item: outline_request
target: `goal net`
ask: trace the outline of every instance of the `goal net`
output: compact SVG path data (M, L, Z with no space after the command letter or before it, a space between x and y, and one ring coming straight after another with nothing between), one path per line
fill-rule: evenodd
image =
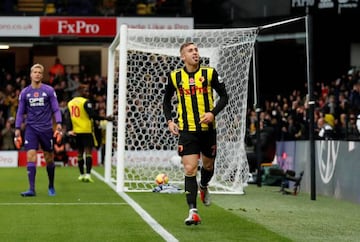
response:
M202 61L202 65L209 65L215 68L225 83L229 98L229 102L225 109L216 116L218 138L217 143L218 150L215 165L215 173L209 185L212 192L223 193L242 193L247 181L249 172L245 149L244 140L246 125L246 113L248 93L248 74L255 41L258 32L257 28L221 29L157 30L130 29L123 25L119 34L114 40L109 49L107 112L115 117L115 121L108 124L106 137L105 174L105 180L110 183L114 183L117 191L150 191L156 186L155 177L160 173L166 173L169 178L169 183L183 188L184 175L180 157L177 154L177 137L170 135L162 109L162 102L168 73L174 69L181 68L183 64L179 57L179 48L182 43L190 41L197 44ZM173 113L176 114L176 99L174 95L173 101Z

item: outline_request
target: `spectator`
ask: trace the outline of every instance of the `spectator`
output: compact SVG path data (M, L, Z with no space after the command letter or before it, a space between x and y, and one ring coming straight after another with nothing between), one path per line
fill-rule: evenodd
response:
M13 85L14 83L13 75L11 73L7 72L4 75L4 80L1 80L0 83L0 90L2 91L6 89L8 85Z
M15 121L14 117L10 117L6 122L5 127L2 129L1 134L2 139L1 148L3 150L15 150L14 140L15 134L15 130L14 121Z
M98 100L103 98L106 97L107 93L105 81L103 79L100 75L96 74L93 79L94 82L92 86L91 87L91 92L93 100L98 101Z
M350 93L349 99L352 110L353 111L356 113L358 113L360 110L360 80L353 85L353 88Z
M272 162L274 159L276 151L276 136L274 127L271 124L269 120L262 120L264 121L260 121L260 133L259 144L257 144L256 136L257 135L253 136L253 140L252 142L254 146L254 148L253 152L251 152L247 153L247 157L249 165L249 173L253 173L257 170L257 166L258 156L259 154L260 161L261 163L265 163Z
M17 89L21 90L27 86L28 84L26 78L27 77L24 77L20 76L16 78L15 83L15 89Z
M301 127L297 122L292 115L289 115L287 119L287 123L283 126L281 132L283 133L282 138L283 136L283 140L295 140L299 139L302 135L302 131Z
M327 99L324 105L323 109L325 113L328 113L335 117L339 113L338 111L338 107L336 101L335 95L331 94L330 94Z
M323 117L320 117L317 122L317 129L318 127L317 137L318 139L327 140L332 139L335 137L335 133L333 127L327 123Z
M54 85L53 85L56 92L57 98L59 102L63 101L64 100L68 100L67 92L65 90L67 86L67 84L66 80L62 78L58 81L54 82Z
M0 130L4 128L5 127L6 121L5 122L6 118L4 116L4 112L1 108L0 110Z
M350 113L349 118L349 120L347 124L347 140L359 140L360 138L360 134L356 124L357 120L357 118L355 114L354 113Z
M78 90L79 87L81 83L78 75L73 75L69 73L67 75L67 86L64 91L66 92L66 96L70 99L67 100L73 99L72 98L79 95Z
M50 85L54 85L57 83L55 82L60 82L60 78L61 79L64 77L65 73L65 69L64 65L63 65L58 57L56 57L54 65L50 68L49 74L50 76L49 83Z
M341 113L338 120L337 120L335 128L337 136L336 134L337 139L344 140L348 139L347 138L347 117L346 113Z
M4 101L4 105L6 105L7 109L6 118L9 117L15 117L17 108L18 106L18 98L20 91L19 89L15 90L14 86L11 84L7 84L6 86L5 93L6 97Z
M345 114L349 112L349 102L346 96L345 92L340 92L338 97L337 104L338 107L337 112L339 114L345 113Z

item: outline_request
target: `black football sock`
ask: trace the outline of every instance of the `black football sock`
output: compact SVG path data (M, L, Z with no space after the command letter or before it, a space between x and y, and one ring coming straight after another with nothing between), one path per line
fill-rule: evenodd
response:
M92 165L92 159L91 154L90 156L86 156L86 173L89 174L91 173Z
M83 158L79 159L78 160L78 166L80 173L80 174L84 174L84 162Z
M55 170L55 163L53 162L49 163L48 162L46 167L49 181L48 189L49 188L53 188L54 186Z
M209 171L207 170L203 167L201 167L201 177L200 184L202 187L206 187L211 179L214 173L214 170Z
M189 207L189 209L195 208L197 207L196 198L197 200L198 186L196 176L190 176L192 177L186 176L185 177L185 191L187 203Z

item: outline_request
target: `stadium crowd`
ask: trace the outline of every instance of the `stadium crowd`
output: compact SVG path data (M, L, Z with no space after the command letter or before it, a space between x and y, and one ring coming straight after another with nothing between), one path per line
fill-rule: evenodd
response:
M360 139L359 127L357 125L358 116L360 113L360 70L350 69L348 72L340 77L328 82L316 82L314 89L315 110L314 113L314 135L315 139L325 139L348 140L356 141ZM260 113L260 122L274 127L277 141L298 140L305 140L309 138L309 116L308 95L299 90L294 90L287 95L277 94L273 99L265 101ZM252 140L256 133L256 128L257 114L253 108L249 108L247 115L247 140Z
M162 0L70 0L72 1L64 0L29 1L7 0L3 0L0 4L0 15L4 15L9 16L14 15L27 16L25 15L34 16L97 16L119 16L123 15L128 16L151 16L155 15L168 16L176 16L180 14L191 14L191 1L175 0L170 1Z
M66 133L66 118L65 111L67 108L67 104L73 97L78 96L78 88L81 84L85 84L89 85L91 94L91 101L93 102L95 111L99 114L105 114L107 89L106 84L107 80L98 74L91 76L86 73L86 71L80 71L80 73L66 73L63 64L57 59L56 63L49 70L50 79L44 81L55 88L60 108L63 115L63 128ZM19 74L15 74L5 71L3 71L0 76L0 128L1 132L0 137L0 150L14 150L14 135L15 133L14 124L16 113L18 106L18 99L20 91L26 86L30 84L29 76L25 71ZM100 141L99 146L103 145L101 137L105 127L100 121L96 121L96 129L95 129L98 140ZM72 148L64 137L65 149L68 150ZM85 70L84 68L80 68L81 70Z
M348 73L327 83L323 82L317 82L314 89L314 96L316 101L314 117L315 129L315 139L326 139L349 140L355 141L360 140L360 134L359 129L356 124L360 110L360 70L351 69ZM293 140L305 140L309 138L308 99L306 91L294 90L287 94L277 94L271 99L265 101L260 113L260 123L272 126L275 130L276 140L280 141ZM26 73L15 74L3 71L0 77L0 150L11 150L15 149L13 142L14 132L14 119L18 103L18 96L22 88L29 84L29 79ZM64 73L55 77L50 84L55 88L61 109L63 113L67 107L67 102L73 97L78 95L77 88L80 84L90 84L91 96L95 109L99 113L106 113L106 91L107 81L106 77L102 77L98 74L91 76L87 75L85 69L81 68L79 73ZM253 108L249 106L247 114L247 135L246 140L248 144L255 138L256 130L257 114ZM97 134L101 141L101 132L104 131L104 126L98 123ZM68 143L66 149L71 149ZM64 121L64 127L66 131L66 128Z

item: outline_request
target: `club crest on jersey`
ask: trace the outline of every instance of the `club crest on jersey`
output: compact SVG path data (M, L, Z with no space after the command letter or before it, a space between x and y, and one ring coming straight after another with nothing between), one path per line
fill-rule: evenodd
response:
M195 85L195 82L194 78L191 77L189 80L189 85Z
M199 79L199 80L202 84L205 80L205 79L202 75Z
M38 92L34 92L34 97L39 97L40 96Z

